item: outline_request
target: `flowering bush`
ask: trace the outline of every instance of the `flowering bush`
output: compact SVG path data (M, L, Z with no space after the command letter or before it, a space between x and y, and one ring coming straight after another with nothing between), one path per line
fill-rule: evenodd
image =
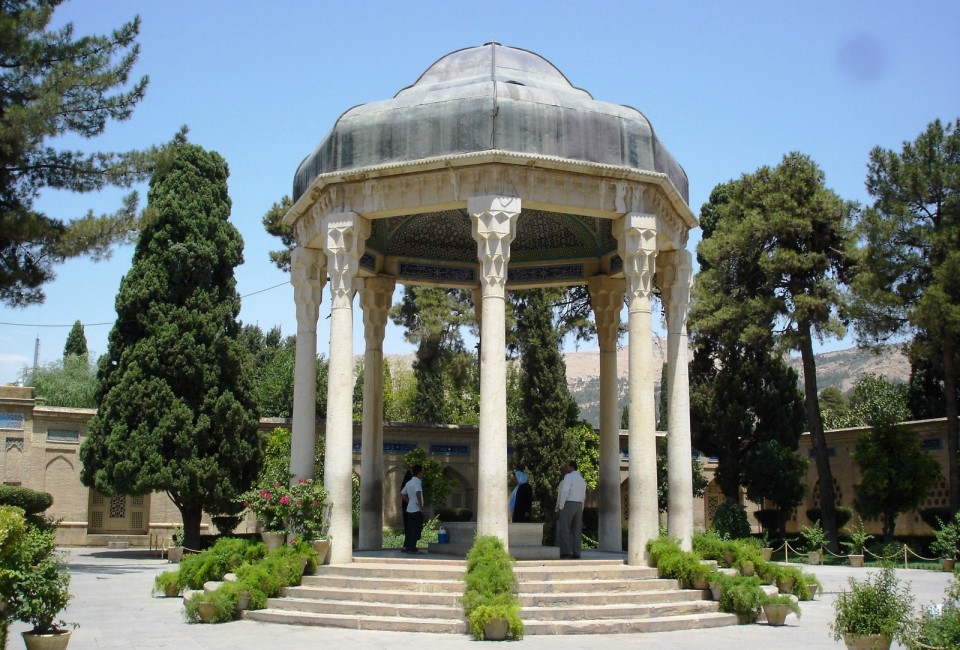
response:
M312 479L301 479L296 483L288 486L275 481L272 486L256 488L242 495L243 505L254 513L260 521L265 530L272 532L283 532L301 535L306 539L315 539L323 536L326 532L329 507L328 494L320 482Z

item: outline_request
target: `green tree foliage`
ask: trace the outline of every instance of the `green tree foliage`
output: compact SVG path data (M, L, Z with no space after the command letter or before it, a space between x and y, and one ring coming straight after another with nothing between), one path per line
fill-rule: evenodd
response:
M83 326L78 319L72 327L65 342L64 357L71 355L79 355L86 356L88 353L88 348Z
M853 238L850 221L857 207L824 187L824 174L810 158L798 153L789 153L776 168L764 167L715 189L703 215L704 237L697 249L701 267L695 295L698 328L712 332L730 331L745 345L767 350L772 336L782 348L799 351L802 360L806 414L824 499L823 522L832 552L838 552L832 480L818 398L813 338L840 336L844 331L839 319L843 288L850 280L854 271ZM731 336L723 344L732 345Z
M820 393L819 399L824 426L828 430L843 428L855 425L850 424L852 416L850 402L850 400L836 387L831 386L823 389Z
M561 294L555 290L536 289L515 293L516 335L521 353L521 403L522 423L513 434L514 466L527 468L536 510L539 503L540 513L548 518L553 515L557 487L562 477L562 467L565 462L576 457L578 444L573 427L578 423L579 412L566 384L565 365L560 349L561 335L554 320L553 303Z
M925 332L917 331L908 347L908 356L911 366L911 370L908 388L908 402L913 419L928 419L945 417L947 409L944 387L943 354ZM960 382L955 382L954 391L956 400L960 403ZM960 350L960 338L954 342L954 350ZM960 359L955 359L954 364L960 364Z
M293 409L293 390L296 340L295 335L283 338L279 328L275 327L265 333L257 325L244 325L241 332L241 343L253 356L253 373L254 389L258 412L262 417L274 417L291 418ZM318 418L326 418L328 363L323 354L317 357L315 411Z
M198 548L201 511L226 514L237 508L237 496L252 485L260 461L250 355L240 342L237 318L241 303L235 287L234 268L242 262L242 238L229 220L230 202L227 192L227 164L218 154L181 142L168 150L150 182L148 210L152 213L140 236L129 273L123 278L116 302L118 318L109 335L108 351L99 364L97 396L98 412L89 424L89 436L81 449L82 483L106 493L142 494L158 490L167 492L183 517L186 547Z
M657 463L658 507L660 512L667 512L669 500L669 492L667 438L659 435L656 440ZM692 457L691 468L693 480L693 496L697 498L702 497L708 484L703 472L703 464L699 457Z
M414 407L417 397L417 387L412 371L404 367L399 363L392 363L385 358L384 363L383 401L384 409L384 422L412 422Z
M784 445L774 438L757 443L746 460L744 471L746 493L749 500L762 505L766 499L773 504L778 514L778 531L784 531L786 522L796 507L802 503L806 495L806 486L805 479L808 467L808 463L796 449Z
M87 254L98 260L109 256L111 244L132 241L139 224L136 193L127 197L118 213L96 216L91 212L69 221L34 210L34 201L45 188L89 193L110 186L126 187L147 177L154 152L86 152L55 148L54 144L63 136L77 136L87 139L101 135L110 121L126 121L145 94L147 77L129 85L131 71L138 57L139 18L129 21L108 35L76 37L72 23L56 30L48 30L55 9L63 0L4 0L0 21L0 189L0 301L16 307L44 301L42 286L54 277L54 266L66 259Z
M280 238L283 248L275 251L270 251L269 256L272 263L282 271L289 272L291 267L291 253L297 244L291 227L283 223L282 219L292 206L292 202L289 196L284 196L279 203L274 203L268 211L262 218L262 223L266 231L273 236Z
M909 415L906 399L906 386L893 384L876 375L866 375L856 385L854 393L854 410L871 429L862 435L852 456L860 468L861 484L856 486L856 508L866 518L880 517L883 522L883 533L886 541L892 541L897 515L915 508L926 498L928 491L941 479L940 464L921 447L920 440L914 433L896 425Z
M752 457L764 442L773 441L786 450L796 451L804 425L803 399L797 388L797 374L778 357L767 351L736 343L729 346L720 345L698 332L694 345L694 358L691 364L691 428L694 447L706 454L719 458L715 477L726 498L737 500L740 487L760 481L755 489L761 491L762 478L749 476L748 468L756 466Z
M873 206L864 211L859 223L859 233L865 241L862 268L854 285L856 329L860 342L868 344L884 341L893 335L906 334L921 335L929 345L925 356L932 361L934 351L938 352L938 363L928 363L931 369L940 372L947 425L949 464L950 505L953 512L960 510L960 424L958 420L957 380L960 333L960 123L959 119L945 125L936 119L912 142L904 142L901 153L876 147L871 153L867 177L867 190L875 199Z
M457 420L457 415L466 412L475 412L478 401L478 384L476 370L476 357L466 352L460 328L475 324L473 307L469 293L464 291L414 286L406 286L402 301L391 309L390 316L394 323L405 328L404 339L417 346L413 370L417 386L417 398L412 415L414 422L437 423L449 423ZM464 401L471 405L465 408Z
M85 355L68 355L62 359L51 362L35 369L26 369L22 375L24 385L32 386L36 397L43 400L46 405L77 408L96 408L95 396L97 375L96 365Z

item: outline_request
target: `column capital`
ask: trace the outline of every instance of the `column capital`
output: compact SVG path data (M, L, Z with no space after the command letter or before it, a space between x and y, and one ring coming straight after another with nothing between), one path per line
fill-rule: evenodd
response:
M383 335L388 313L392 304L392 299L396 283L395 277L379 275L362 279L362 288L360 294L360 299L363 315L364 333L367 349L378 349L382 348Z
M658 250L657 235L657 216L650 214L628 213L614 224L613 233L618 241L618 251L623 262L623 267L627 282L627 290L630 297L630 311L649 311L652 297L652 284L655 271L655 263Z
M478 242L478 257L481 264L481 288L495 288L504 291L506 282L506 266L510 256L510 246L516 234L516 222L521 210L521 199L514 197L486 196L468 198L468 211L471 217L473 238Z
M319 307L322 301L322 293L326 280L325 260L322 250L304 247L296 247L291 254L291 283L294 288L294 295L298 328L315 329L319 314Z
M588 288L591 306L594 312L595 322L598 334L598 341L601 351L608 350L615 350L618 338L620 321L619 315L623 302L625 290L624 281L604 275L588 278Z
M350 302L356 289L355 282L359 266L359 260L363 253L365 242L370 232L370 222L354 212L328 214L323 220L322 229L323 246L328 258L328 270L331 282L332 308L339 308Z

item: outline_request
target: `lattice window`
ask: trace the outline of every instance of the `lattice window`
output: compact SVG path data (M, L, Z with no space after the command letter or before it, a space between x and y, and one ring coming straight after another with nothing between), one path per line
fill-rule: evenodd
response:
M812 491L813 501L813 507L817 508L821 507L820 483L818 479ZM833 478L833 482L835 498L835 505L842 505L843 501L843 496L838 482L836 478Z
M126 503L126 497L123 495L115 495L110 498L109 515L111 519L117 519L124 518L126 515L125 509Z
M94 492L92 496L92 502L94 506L104 506L104 498L102 494L98 492Z
M922 508L949 507L949 490L946 480L942 480L929 490L925 499L920 505L918 509Z
M131 526L133 530L138 530L143 528L143 512L133 512L131 515Z
M716 515L716 513L722 501L722 497L717 495L711 495L707 497L707 512L708 520L712 522Z
M99 511L93 511L91 514L91 518L90 527L93 528L98 529L103 527L103 513Z
M145 496L141 495L131 497L131 507L144 507L144 497Z

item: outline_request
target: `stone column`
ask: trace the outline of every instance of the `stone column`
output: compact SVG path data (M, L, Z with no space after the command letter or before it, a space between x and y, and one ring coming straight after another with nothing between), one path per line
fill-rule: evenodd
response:
M656 461L656 434L652 338L652 288L657 250L656 216L629 212L614 227L627 284L629 323L629 538L627 557L628 565L648 565L647 541L658 536L658 515Z
M492 196L468 198L468 211L471 217L473 238L478 242L478 256L481 268L482 307L481 318L483 324L480 371L480 394L477 533L481 535L495 535L508 545L507 444L506 407L505 304L507 270L511 243L516 235L516 222L521 209L520 198Z
M364 243L369 233L369 222L354 212L328 214L324 219L322 226L323 245L327 255L331 289L330 345L324 482L332 504L330 526L332 541L330 563L347 563L352 561L352 448L353 336L353 299L355 292L359 258L362 254Z
M693 510L690 417L686 322L692 276L691 254L685 249L670 254L670 267L664 275L662 286L670 289L663 292L663 300L666 307L668 336L667 348L668 362L667 376L668 390L668 532L670 536L680 540L682 548L689 551L692 547L693 525Z
M364 279L361 294L365 341L361 462L359 549L378 549L382 548L383 510L383 345L386 322L395 286L395 279L387 276L378 276Z
M291 281L293 285L296 308L297 328L291 442L291 470L293 481L313 478L315 470L314 466L316 431L316 390L317 336L316 331L323 288L326 280L325 260L322 251L318 249L299 247L291 252Z
M591 305L594 312L600 350L600 447L598 492L599 496L599 549L605 551L621 552L622 547L621 520L619 421L617 374L617 348L619 317L624 295L624 282L605 276L591 277L588 283Z

